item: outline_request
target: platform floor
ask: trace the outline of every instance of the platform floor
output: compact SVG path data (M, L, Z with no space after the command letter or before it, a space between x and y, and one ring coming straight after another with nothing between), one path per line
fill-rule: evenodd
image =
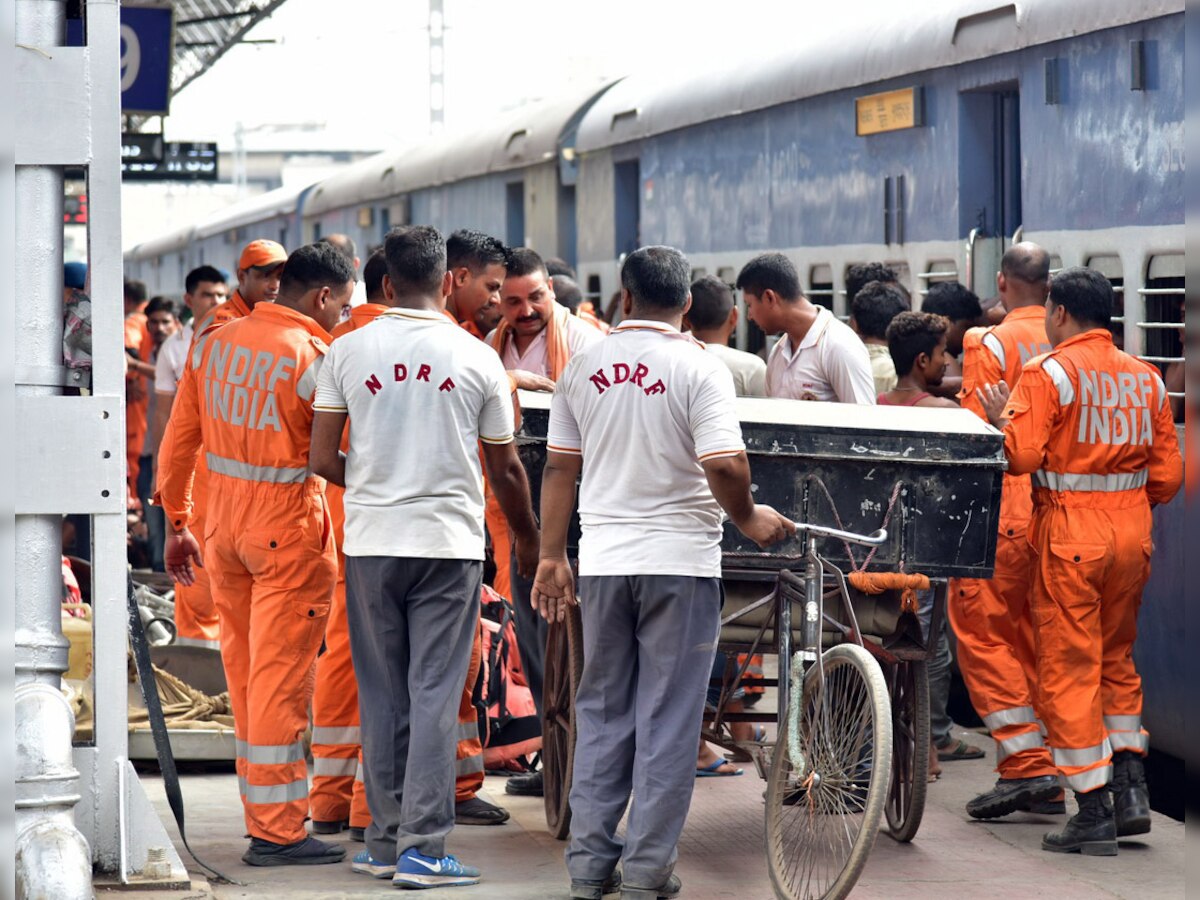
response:
M1029 900L1036 897L1057 900L1153 900L1184 897L1184 829L1182 824L1156 814L1151 835L1122 841L1116 858L1089 858L1049 854L1039 849L1040 836L1063 819L1021 814L990 823L970 822L962 805L994 778L989 761L943 763L944 775L932 785L921 830L913 844L900 846L881 833L853 896L862 900L960 900ZM348 859L363 846L346 841L348 862L340 865L294 868L253 869L239 861L246 846L234 774L190 774L182 778L191 845L202 858L246 885L209 885L196 874L192 892L138 895L149 900L235 900L285 897L294 900L346 900L390 895L391 884L351 873ZM772 900L763 849L763 784L749 766L743 776L698 780L676 870L685 884L682 896L691 900ZM449 849L483 871L484 883L474 888L445 888L422 893L431 900L475 897L490 900L537 900L567 897L567 880L562 859L563 844L547 836L540 798L506 797L502 778L488 777L484 796L509 808L513 817L505 826L456 828ZM179 841L158 777L148 775L142 779L186 863L192 863ZM964 733L971 740L992 749L986 736Z

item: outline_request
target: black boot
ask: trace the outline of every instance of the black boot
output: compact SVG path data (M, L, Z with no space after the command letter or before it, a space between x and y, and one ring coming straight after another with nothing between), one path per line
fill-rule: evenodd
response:
M972 799L966 806L968 814L977 819L989 819L1004 816L1019 810L1030 810L1034 804L1040 804L1055 798L1061 793L1057 777L1048 775L1025 778L1009 779L1000 778L993 789Z
M1043 837L1042 848L1048 851L1065 853L1078 852L1084 855L1112 856L1118 853L1116 826L1108 789L1103 788L1086 793L1075 792L1080 811L1069 820L1062 831L1049 833Z
M1149 833L1151 829L1151 820L1148 790L1145 780L1143 758L1133 751L1121 751L1113 754L1113 777L1108 787L1112 798L1118 836L1129 836Z

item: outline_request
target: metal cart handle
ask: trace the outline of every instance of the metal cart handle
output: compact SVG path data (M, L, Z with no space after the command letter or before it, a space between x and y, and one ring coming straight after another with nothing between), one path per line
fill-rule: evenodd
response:
M837 529L793 521L798 533L805 532L812 536L829 537L860 545L875 546L881 546L886 540L888 535L886 529L881 528L868 535L862 535Z

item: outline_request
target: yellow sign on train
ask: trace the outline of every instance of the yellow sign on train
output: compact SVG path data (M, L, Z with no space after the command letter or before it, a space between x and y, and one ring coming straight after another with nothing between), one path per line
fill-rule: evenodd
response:
M923 100L919 86L902 89L856 98L856 134L861 136L915 127L923 124Z

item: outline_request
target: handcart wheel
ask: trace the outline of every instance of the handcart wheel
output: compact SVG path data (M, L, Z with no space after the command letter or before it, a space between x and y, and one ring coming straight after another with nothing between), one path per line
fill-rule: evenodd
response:
M806 674L803 697L793 697L791 702L802 702L798 740L807 768L797 772L790 754L786 722L782 723L769 775L766 797L766 837L769 872L776 897L782 900L840 900L850 894L877 836L887 796L892 750L891 714L885 679L877 661L863 648L854 644L842 644L827 650Z
M560 840L567 839L571 819L569 796L576 740L574 701L583 666L582 624L578 608L570 607L565 622L550 624L547 641L543 698L544 713L543 732L543 773L544 803L548 828L551 835Z
M924 660L903 660L887 667L887 677L891 698L893 732L892 769L886 811L889 836L900 842L910 842L917 834L922 818L928 785L930 745L930 711L928 667Z

